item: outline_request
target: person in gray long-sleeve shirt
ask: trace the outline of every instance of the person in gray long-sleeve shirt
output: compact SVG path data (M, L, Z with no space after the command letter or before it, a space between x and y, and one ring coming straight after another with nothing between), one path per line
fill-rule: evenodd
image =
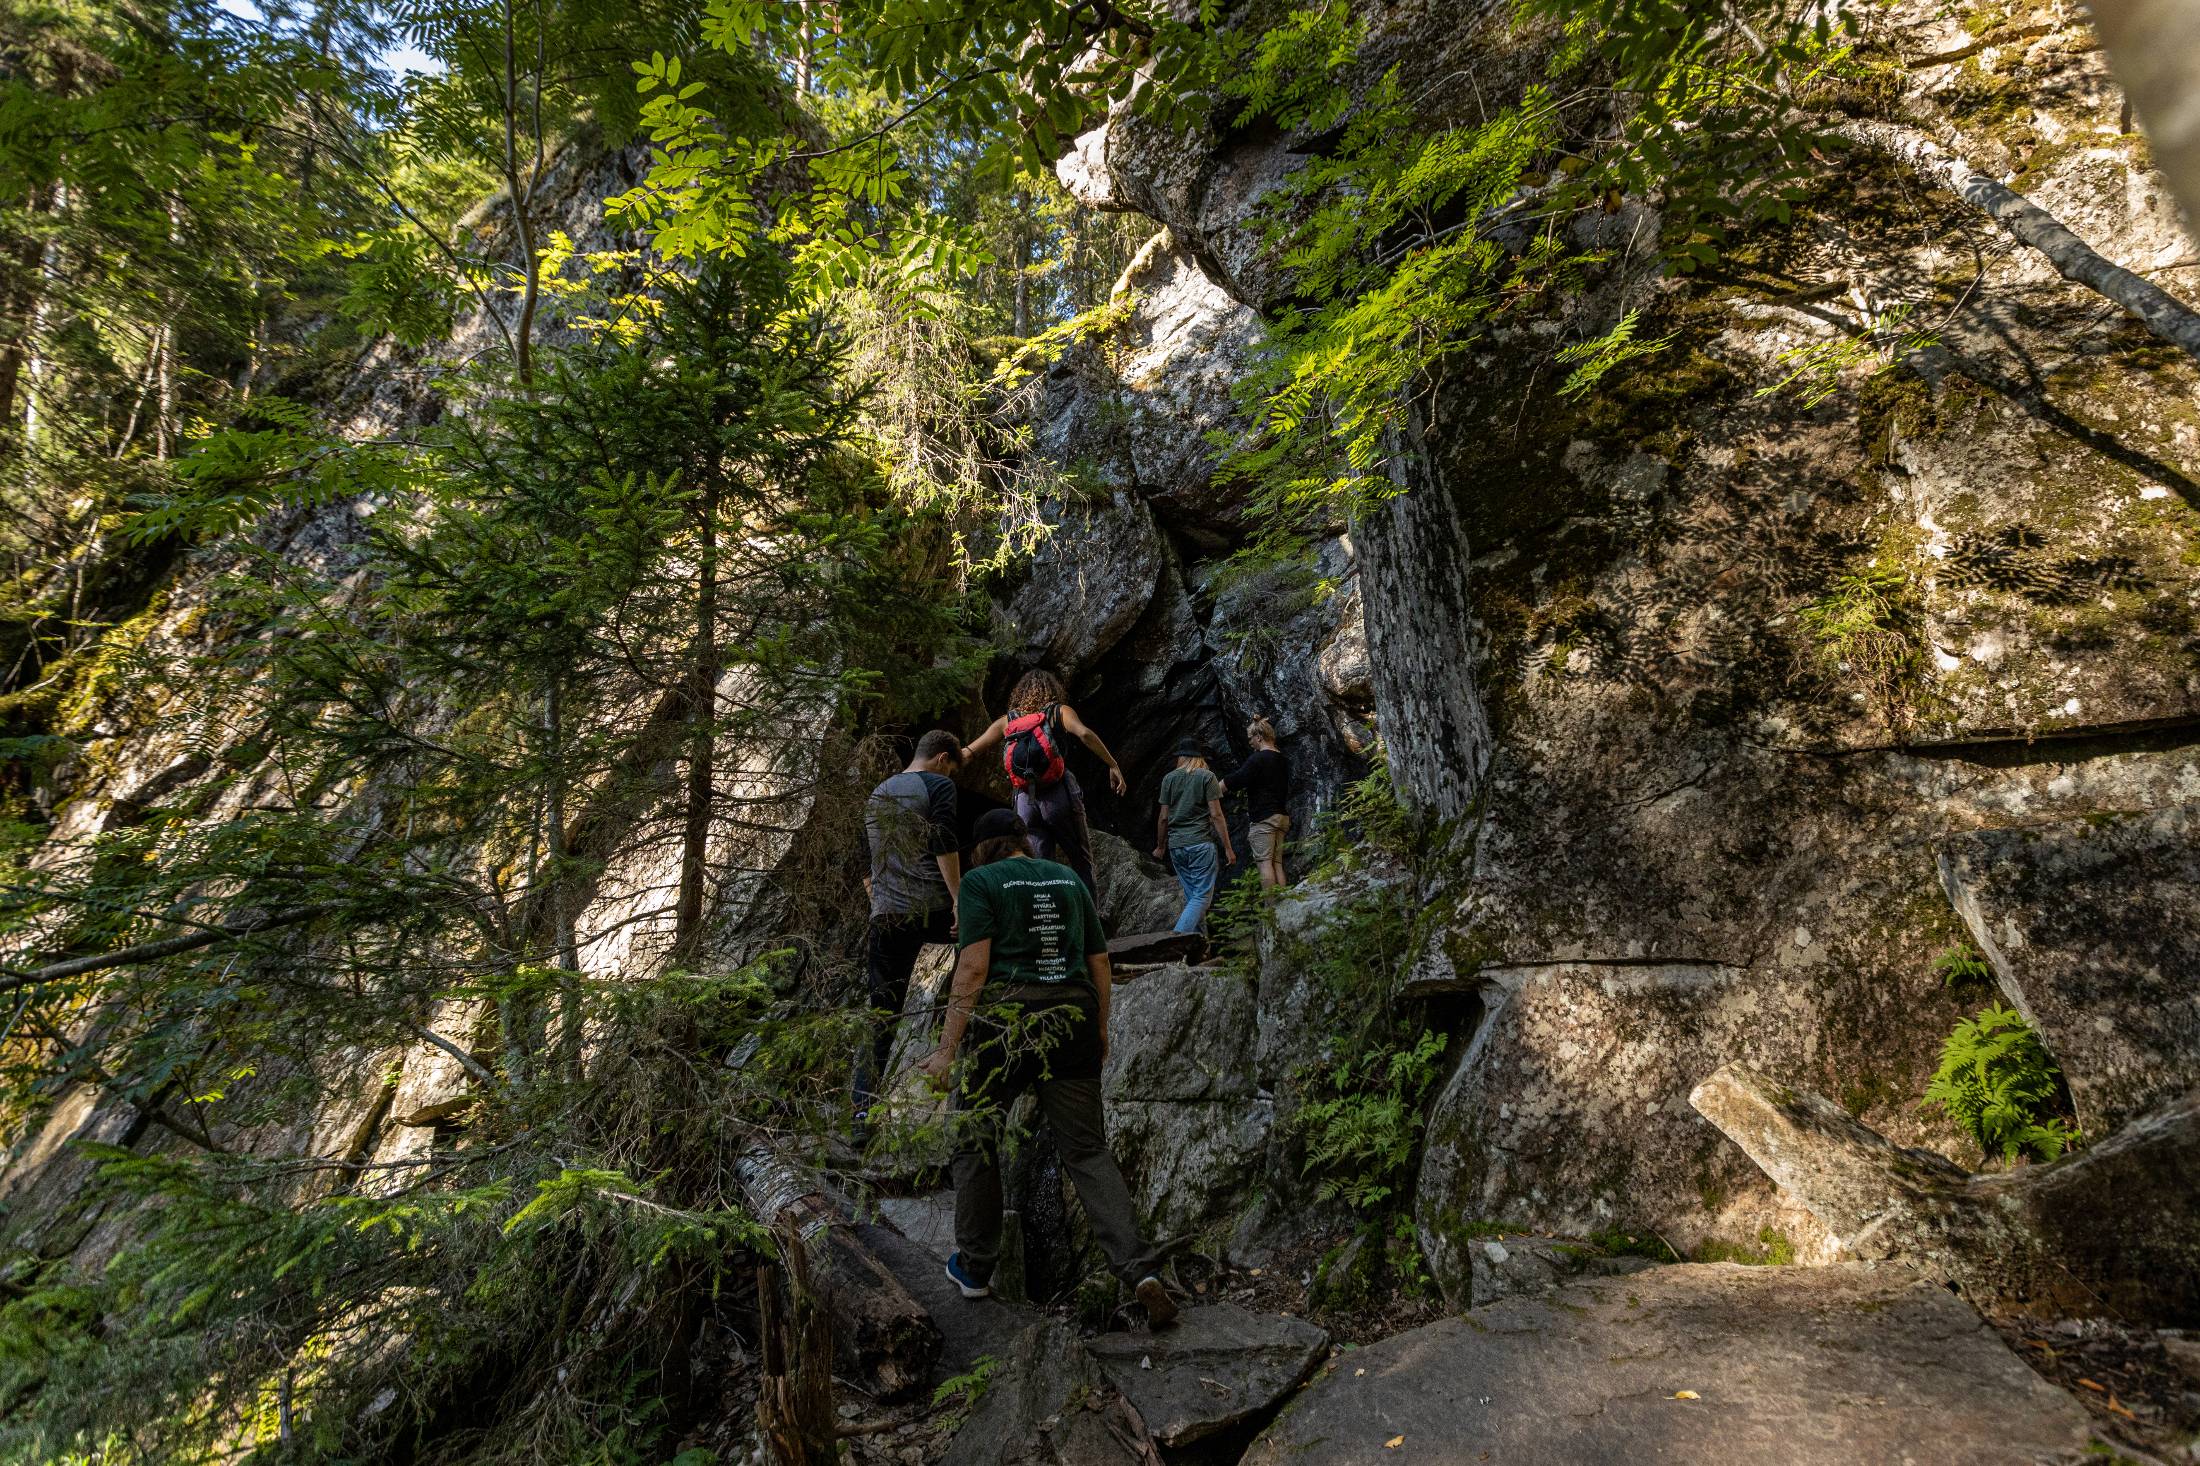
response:
M959 736L945 730L932 730L919 739L910 764L874 788L866 806L865 825L871 860L869 924L866 943L865 1003L872 1012L871 1032L859 1045L851 1076L853 1139L866 1140L880 1074L888 1058L916 960L925 944L950 944L954 938L954 910L961 879L956 786L951 776L961 765Z

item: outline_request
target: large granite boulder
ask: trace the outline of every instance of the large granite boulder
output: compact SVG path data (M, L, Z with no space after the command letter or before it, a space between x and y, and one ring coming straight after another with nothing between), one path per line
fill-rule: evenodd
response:
M1838 1235L1847 1253L1862 1260L1890 1259L1928 1271L1996 1313L2097 1316L2181 1326L2200 1321L2200 1195L2191 1182L2200 1172L2200 1089L2133 1119L2109 1137L2048 1162L1972 1175L1932 1153L1894 1146L1826 1098L1730 1064L1710 1076L1691 1094L1691 1103Z
M1688 1093L1705 1074L1741 1054L1760 1067L1795 1074L1818 1039L1819 1018L1809 986L1702 965L1640 966L1558 964L1483 973L1488 1015L1432 1111L1416 1193L1416 1227L1432 1273L1454 1304L1469 1301L1481 1237L1492 1226L1577 1236L1617 1232L1660 1238L1680 1252L1723 1244L1770 1257L1830 1255L1824 1227L1807 1212L1787 1202L1744 1156L1689 1108Z
M1071 678L1115 646L1147 610L1160 580L1164 553L1151 511L1139 497L1121 490L1068 502L1049 502L1042 511L1048 530L1023 568L1022 582L999 612L1004 636L1019 666L1045 666Z
M1992 967L1997 982L2061 1064L2083 1129L2098 1139L2137 1113L2200 1084L2200 804L2185 803L2150 813L2116 814L1952 835L1939 847L1939 867L1950 898Z
M1236 537L1239 488L1216 481L1217 453L1208 435L1224 428L1235 411L1232 392L1263 333L1259 317L1208 278L1197 261L1164 230L1154 236L1132 261L1116 285L1114 304L1125 313L1104 339L1074 347L1052 373L1034 439L1039 450L1056 463L1077 466L1098 484L1136 491L1169 527L1209 549L1225 548Z
M1809 756L1702 729L1674 731L1577 686L1513 717L1514 738L1493 763L1474 857L1457 870L1449 929L1437 921L1410 991L1480 995L1490 1014L1433 1111L1417 1208L1423 1239L1454 1299L1469 1279L1451 1239L1484 1224L1566 1234L1651 1228L1684 1254L1825 1257L1828 1236L1687 1112L1692 1085L1730 1060L1826 1095L1896 1144L1974 1160L1977 1151L1920 1101L1947 1034L1984 996L1942 983L1934 959L1964 932L1934 867L1935 845L1957 830L2083 823L2103 810L2161 808L2192 796L2200 761L2190 747L2011 750L2009 756L1953 758L1934 752ZM2182 930L2173 916L2150 918L2166 934Z
M1971 1307L1935 1284L1857 1264L1820 1268L1748 1268L1727 1264L1662 1268L1502 1303L1412 1330L1341 1357L1254 1442L1244 1466L1384 1466L1489 1461L1515 1466L1574 1466L1586 1462L1747 1462L1754 1466L1848 1466L1860 1462L1928 1460L1948 1466L2004 1466L2077 1460L2092 1435L2084 1408L2026 1368Z
M1227 1220L1241 1209L1261 1180L1273 1115L1271 1102L1257 1091L1254 1072L1255 1008L1253 983L1241 974L1219 967L1174 967L1146 973L1115 988L1104 1087L1111 1142L1142 1215L1163 1238L1197 1233Z
M1139 853L1128 841L1103 829L1092 831L1095 873L1099 886L1096 905L1104 928L1111 936L1169 930L1183 906L1181 890L1173 875L1149 858Z

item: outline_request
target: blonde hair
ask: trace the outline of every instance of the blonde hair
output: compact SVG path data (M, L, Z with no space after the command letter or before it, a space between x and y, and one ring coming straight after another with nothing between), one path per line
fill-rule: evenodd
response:
M1176 766L1180 769L1197 769L1204 770L1209 768L1208 760L1203 756L1178 756Z
M1249 720L1246 726L1248 735L1252 740L1272 745L1277 742L1276 731L1271 721L1265 717L1255 716Z
M1008 708L1011 713L1024 714L1042 711L1049 706L1066 702L1066 687L1056 675L1043 669L1034 669L1023 674L1016 684L1009 698Z

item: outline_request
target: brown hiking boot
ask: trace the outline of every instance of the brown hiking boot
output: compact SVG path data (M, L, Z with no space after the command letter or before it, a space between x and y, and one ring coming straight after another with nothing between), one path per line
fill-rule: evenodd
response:
M1176 1301L1171 1297L1162 1281L1157 1276L1149 1275L1135 1284L1135 1295L1145 1310L1150 1326L1157 1329L1168 1327L1176 1321L1179 1311Z

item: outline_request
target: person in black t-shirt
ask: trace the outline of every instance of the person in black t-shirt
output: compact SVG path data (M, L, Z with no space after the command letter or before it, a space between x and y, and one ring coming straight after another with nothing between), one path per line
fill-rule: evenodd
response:
M1249 811L1248 841L1263 888L1274 889L1287 884L1283 864L1283 850L1290 822L1287 806L1289 790L1289 765L1279 749L1273 724L1265 717L1254 717L1246 727L1253 749L1245 761L1222 779L1226 793L1244 792L1248 797Z
M954 940L954 912L962 876L954 773L960 766L960 737L946 730L932 730L919 739L911 763L873 789L866 806L865 827L871 862L869 879L870 919L867 933L865 1003L872 1012L871 1032L859 1045L852 1072L852 1139L866 1140L879 1076L888 1058L914 966L924 944L948 944Z

